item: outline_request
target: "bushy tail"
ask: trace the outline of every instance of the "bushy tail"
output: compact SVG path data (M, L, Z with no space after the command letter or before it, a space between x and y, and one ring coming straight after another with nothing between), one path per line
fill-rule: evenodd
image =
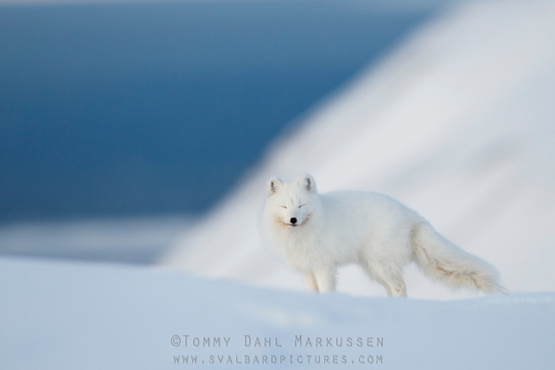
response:
M475 256L464 251L435 231L433 227L427 223L420 223L413 228L412 239L413 252L415 261L423 271L426 276L434 280L442 280L449 288L456 289L463 287L468 287L483 291L488 294L501 293L505 293L506 289L499 284L499 275L495 268L483 260Z

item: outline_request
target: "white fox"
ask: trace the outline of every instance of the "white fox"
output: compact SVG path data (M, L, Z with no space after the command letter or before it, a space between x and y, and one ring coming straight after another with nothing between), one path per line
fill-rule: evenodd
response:
M266 238L289 265L302 273L306 289L315 292L331 292L335 290L336 270L338 266L351 263L359 263L370 277L384 286L389 296L406 296L406 286L402 276L404 266L413 260L430 279L442 281L451 288L469 287L489 294L502 293L506 290L500 285L498 272L485 261L464 251L435 231L428 221L412 210L388 196L370 192L354 191L341 191L318 194L313 177L307 174L289 182L275 177L269 180L267 186L268 196L264 208L263 231Z

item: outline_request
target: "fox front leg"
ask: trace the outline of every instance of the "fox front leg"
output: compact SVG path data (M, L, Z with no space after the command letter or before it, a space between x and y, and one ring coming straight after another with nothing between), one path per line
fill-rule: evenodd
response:
M315 271L314 275L315 277L317 286L320 293L326 293L335 291L335 286L336 282L335 269L333 268L329 268L327 269L323 269Z
M314 273L311 271L309 272L304 272L303 275L303 279L305 287L308 291L314 293L318 293L319 291L318 287Z

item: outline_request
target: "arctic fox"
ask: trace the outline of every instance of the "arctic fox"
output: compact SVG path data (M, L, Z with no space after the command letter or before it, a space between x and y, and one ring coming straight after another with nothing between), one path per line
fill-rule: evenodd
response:
M385 287L388 296L406 296L406 287L402 275L404 266L413 261L420 267L426 276L434 280L442 280L449 288L469 287L489 294L505 292L504 288L500 285L498 272L485 261L462 250L437 232L426 220L417 213L388 196L370 192L354 191L341 191L318 194L314 180L310 175L306 174L291 182L272 177L267 184L268 197L265 204L262 224L265 237L290 266L301 272L307 289L314 292L331 292L335 290L336 267L351 263L359 263L370 277Z

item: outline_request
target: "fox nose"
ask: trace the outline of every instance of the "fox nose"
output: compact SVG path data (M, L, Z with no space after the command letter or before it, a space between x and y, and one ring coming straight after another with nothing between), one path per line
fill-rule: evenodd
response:
M294 224L292 225L296 224L297 220L294 216L293 218L290 219L291 224Z

